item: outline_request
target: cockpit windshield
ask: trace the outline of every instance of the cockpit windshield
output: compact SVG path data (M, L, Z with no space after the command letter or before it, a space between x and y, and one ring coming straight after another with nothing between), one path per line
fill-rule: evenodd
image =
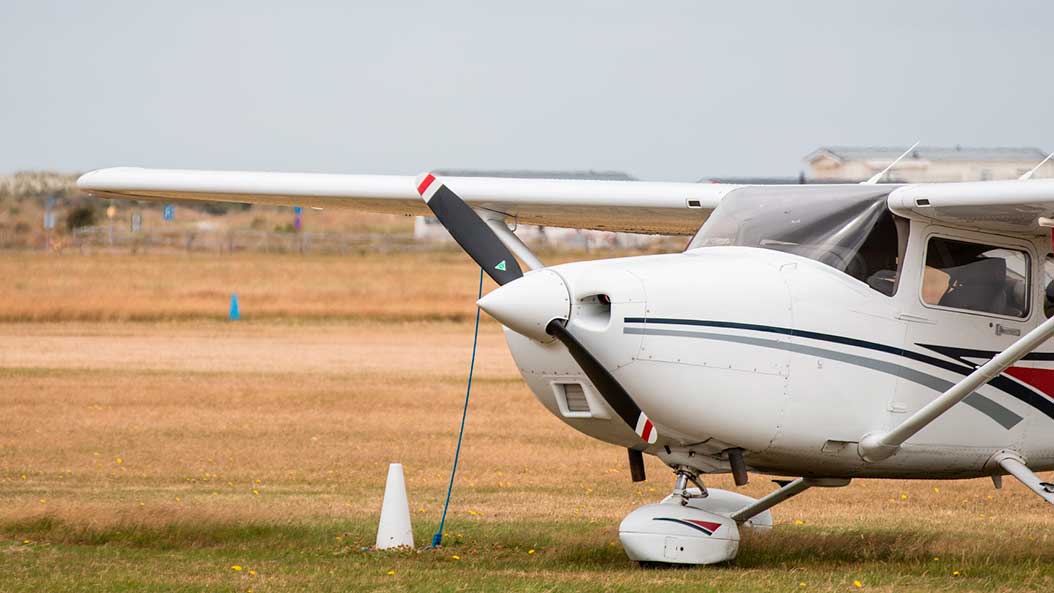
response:
M892 295L894 291L898 258L898 235L894 215L887 209L886 195L861 197L837 195L819 197L796 195L738 195L734 192L723 199L689 244L688 249L722 246L740 246L757 247L791 253L821 262L862 281L883 294Z

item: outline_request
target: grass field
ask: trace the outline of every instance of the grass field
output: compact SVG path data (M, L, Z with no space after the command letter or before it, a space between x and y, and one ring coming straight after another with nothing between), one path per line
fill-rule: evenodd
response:
M626 512L666 495L673 479L662 465L649 461L647 483L630 483L623 451L577 434L544 411L521 382L496 323L484 321L464 451L442 549L425 549L438 522L455 443L469 357L477 271L465 257L453 253L334 258L266 257L95 257L0 254L0 511L0 591L568 591L856 591L979 591L1048 590L1054 585L1054 513L1010 480L1001 492L983 480L955 482L859 481L844 489L815 489L774 509L778 528L768 536L746 537L737 560L725 566L670 570L641 570L626 559L617 540L617 525ZM405 464L419 550L387 553L370 552L388 462ZM243 321L224 322L231 291L240 296ZM757 475L742 491L758 497L775 487ZM729 479L715 476L709 485L732 489Z

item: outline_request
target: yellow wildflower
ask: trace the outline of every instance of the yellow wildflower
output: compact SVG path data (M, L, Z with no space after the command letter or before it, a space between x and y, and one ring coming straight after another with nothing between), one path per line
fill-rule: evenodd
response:
M387 573L387 575L392 576L396 575L396 571L394 570L389 570Z
M535 554L535 550L533 549L529 549L527 553L529 554L527 555L531 555Z
M862 581L856 580L853 581L853 586L859 588L860 588L863 586L861 582Z
M460 556L458 555L453 555L450 557L454 560L460 560Z
M121 457L117 457L115 460L116 465L117 464L121 464L123 463L123 459Z
M795 525L804 525L805 523L805 521L798 519L795 520Z
M233 571L238 572L242 570L242 566L240 565L231 565L230 568Z

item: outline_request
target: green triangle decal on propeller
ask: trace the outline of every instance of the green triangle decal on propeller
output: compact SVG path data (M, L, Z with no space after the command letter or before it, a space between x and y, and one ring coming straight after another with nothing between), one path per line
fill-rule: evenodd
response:
M503 260L502 261L498 263L495 267L495 269L502 271L506 271L506 262L507 261Z

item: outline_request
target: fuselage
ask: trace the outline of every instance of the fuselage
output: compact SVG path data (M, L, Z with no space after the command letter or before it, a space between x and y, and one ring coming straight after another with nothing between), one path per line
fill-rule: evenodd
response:
M1004 448L1017 451L1036 471L1054 468L1054 400L1050 398L1051 348L1033 354L986 385L908 441L897 455L875 464L862 461L856 445L865 434L891 429L1043 319L1043 242L1038 239L992 236L913 221L897 256L896 286L880 290L821 260L773 249L743 246L706 246L679 253L566 264L547 268L566 284L570 299L570 319L580 339L630 393L659 429L660 439L645 450L672 465L684 464L709 472L728 471L722 451L742 447L748 464L755 471L796 476L851 477L964 478L996 473L989 459ZM1028 309L1012 315L970 311L926 303L926 250L932 236L972 240L1023 252ZM582 433L613 444L641 448L639 438L610 411L560 343L544 343L507 330L509 348L531 390L548 410Z

